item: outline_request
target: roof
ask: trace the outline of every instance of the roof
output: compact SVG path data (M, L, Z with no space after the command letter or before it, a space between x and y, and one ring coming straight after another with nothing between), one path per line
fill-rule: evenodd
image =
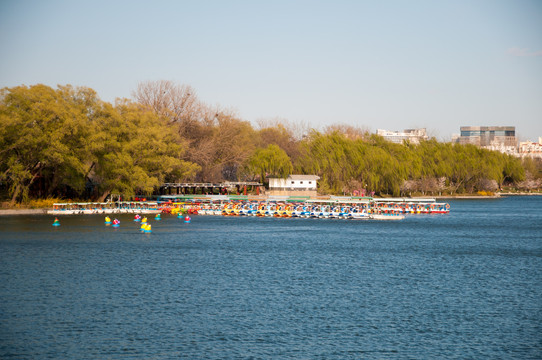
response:
M287 179L292 180L316 180L320 179L320 177L316 175L289 175Z

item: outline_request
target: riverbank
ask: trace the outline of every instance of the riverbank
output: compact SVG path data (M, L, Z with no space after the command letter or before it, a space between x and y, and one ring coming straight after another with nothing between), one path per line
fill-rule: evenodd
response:
M0 216L7 215L39 215L46 214L46 213L48 209L44 208L45 209L0 209Z
M446 200L465 199L495 199L503 197L500 195L460 195L456 196L448 195L446 196L436 196L430 197L439 200Z
M451 195L433 196L429 197L441 200L450 199L493 199L510 196L542 196L542 193L516 193L502 192L500 193L496 193L493 195Z

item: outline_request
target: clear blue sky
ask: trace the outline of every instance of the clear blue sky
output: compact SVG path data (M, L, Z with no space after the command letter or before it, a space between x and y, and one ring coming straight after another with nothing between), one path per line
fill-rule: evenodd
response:
M463 125L512 125L521 139L537 140L542 134L542 0L503 0L297 1L204 1L154 1L0 0L0 87L43 83L54 87L58 84L92 87L104 101L113 102L116 97L130 97L139 82L150 80L169 80L193 86L202 101L236 110L240 118L254 122L260 119L280 118L306 123L315 128L341 123L376 129L401 130L414 127L426 127L432 135L448 140Z

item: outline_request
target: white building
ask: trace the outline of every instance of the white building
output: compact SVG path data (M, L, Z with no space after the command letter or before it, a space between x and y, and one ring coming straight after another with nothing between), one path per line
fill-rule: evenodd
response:
M296 195L317 196L317 180L319 180L319 176L313 175L291 175L286 178L269 178L269 194L274 195Z
M420 129L407 129L402 132L395 131L391 131L380 129L377 130L377 135L382 136L386 140L395 143L401 144L405 141L409 141L414 144L419 144L423 140L427 140L428 138L425 127Z
M518 151L520 157L542 158L542 137L539 137L539 139L538 143L533 142L529 141L525 142L520 142Z

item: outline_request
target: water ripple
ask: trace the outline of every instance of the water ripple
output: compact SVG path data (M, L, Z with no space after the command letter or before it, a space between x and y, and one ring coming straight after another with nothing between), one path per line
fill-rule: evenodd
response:
M188 225L171 216L153 225L153 234L141 234L129 217L121 217L120 229L105 228L102 217L64 217L58 230L51 227L50 217L3 217L0 238L0 359L72 358L85 359L107 358L150 359L190 358L215 359L344 359L503 358L538 359L542 357L542 223L539 210L542 198L514 198L495 201L453 201L451 214L443 216L412 216L401 222L363 222L330 220L197 217Z

